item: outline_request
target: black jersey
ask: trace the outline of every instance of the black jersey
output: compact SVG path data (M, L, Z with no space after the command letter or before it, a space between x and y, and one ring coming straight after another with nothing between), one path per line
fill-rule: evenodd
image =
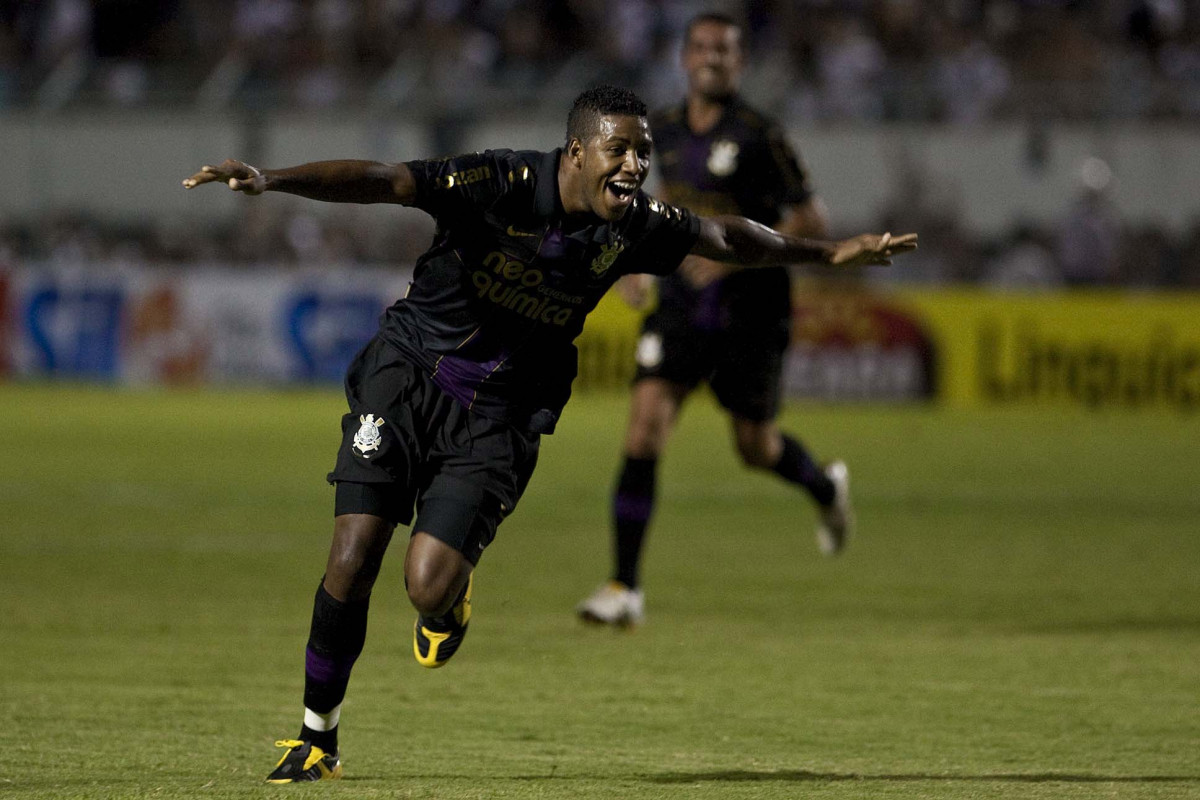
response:
M438 224L432 247L418 259L408 294L384 312L380 336L421 365L443 391L471 410L540 433L552 433L578 368L573 340L581 332L585 317L620 275L636 272L665 274L674 270L699 237L699 219L689 212L661 203L640 190L622 220L579 225L565 214L558 191L559 150L551 152L497 150L445 159L407 162L418 186L415 205L433 216Z
M715 127L703 135L694 134L687 125L686 103L660 111L650 120L664 199L702 215L740 215L772 227L779 222L783 205L805 203L813 194L805 169L778 125L736 98L729 103ZM698 292L692 288L678 274L659 282L660 311L689 317L691 324L708 329L742 326L778 325L790 316L790 284L785 267L741 271Z

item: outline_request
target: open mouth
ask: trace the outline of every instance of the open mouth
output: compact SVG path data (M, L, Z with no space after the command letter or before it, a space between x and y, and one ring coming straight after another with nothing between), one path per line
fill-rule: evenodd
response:
M606 190L616 201L619 205L627 205L631 202L638 187L638 182L630 180L609 180L606 185Z

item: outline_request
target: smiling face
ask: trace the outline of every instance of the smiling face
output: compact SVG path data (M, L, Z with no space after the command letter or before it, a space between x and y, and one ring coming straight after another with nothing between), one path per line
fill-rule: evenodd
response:
M563 193L564 209L571 213L590 213L608 222L619 220L628 210L636 194L648 175L653 142L647 120L643 117L620 114L600 115L586 140L571 139L565 154L571 168Z
M724 99L737 92L743 65L740 29L734 25L712 20L700 20L693 24L688 32L682 55L682 63L688 79L689 92L714 100Z

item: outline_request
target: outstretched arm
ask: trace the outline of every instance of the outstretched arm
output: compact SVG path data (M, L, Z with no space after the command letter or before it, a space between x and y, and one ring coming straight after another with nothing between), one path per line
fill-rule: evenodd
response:
M263 170L230 158L216 166L203 166L201 170L182 182L185 188L190 189L203 184L219 181L227 184L231 190L257 195L265 191L278 191L329 202L378 203L393 203L409 205L416 200L416 183L407 165L358 160L340 160L316 162L278 170Z
M691 252L697 255L746 267L814 263L835 266L890 265L892 256L917 249L917 233L893 237L889 232L881 235L864 234L840 241L829 241L801 238L787 235L745 218L734 216L702 217L700 235Z
M827 235L828 225L827 214L823 201L816 195L810 195L805 202L783 206L781 218L773 227L777 232L796 237L823 237ZM713 281L721 279L742 268L738 265L709 259L690 254L680 265L679 272L694 289L701 289Z

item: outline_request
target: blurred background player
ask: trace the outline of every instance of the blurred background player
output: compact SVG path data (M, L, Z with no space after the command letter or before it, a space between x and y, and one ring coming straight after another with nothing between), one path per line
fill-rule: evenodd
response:
M847 468L841 461L820 467L799 440L781 431L775 421L779 411L783 357L790 338L790 280L786 267L731 274L725 265L690 255L679 271L658 281L658 306L645 320L636 353L637 368L623 455L612 504L615 567L611 579L576 608L586 621L623 625L640 623L645 610L638 569L655 500L657 466L686 397L705 380L729 415L736 451L746 467L770 471L807 492L819 506L818 545L827 556L839 553L845 545L853 523ZM744 64L741 27L727 15L705 12L687 23L681 57L689 88L684 103L660 111L651 122L664 200L707 214L739 214L795 236L823 238L828 230L823 205L810 187L806 173L780 127L737 97ZM650 275L627 276L619 287L631 304L644 304Z

